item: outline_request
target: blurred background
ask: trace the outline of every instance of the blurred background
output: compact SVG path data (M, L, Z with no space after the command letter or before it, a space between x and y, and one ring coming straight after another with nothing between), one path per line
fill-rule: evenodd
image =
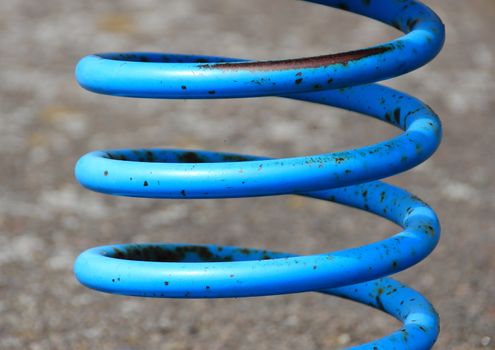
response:
M72 262L82 250L101 244L152 241L225 244L274 249L305 254L334 250L375 241L399 231L397 227L369 214L347 208L296 197L191 201L130 199L105 196L81 188L73 177L73 165L83 153L102 148L159 147L221 150L278 157L315 154L365 145L398 134L391 126L344 111L275 98L207 101L169 101L128 99L96 95L79 88L72 73L78 60L89 53L111 51L150 51L207 54L258 59L292 58L366 47L399 36L397 30L351 14L297 1L143 0L102 1L50 0L0 0L0 163L0 349L10 349L312 349L345 347L378 338L399 327L399 322L375 310L346 301L313 293L276 297L223 300L157 300L105 295L79 286L72 273ZM410 190L436 208L443 226L443 237L437 249L427 260L396 277L424 293L440 312L442 329L436 349L495 349L495 158L493 115L495 108L495 2L489 0L426 1L439 13L447 27L446 48L432 64L387 83L424 100L439 114L444 124L444 141L438 153L423 165L389 180Z

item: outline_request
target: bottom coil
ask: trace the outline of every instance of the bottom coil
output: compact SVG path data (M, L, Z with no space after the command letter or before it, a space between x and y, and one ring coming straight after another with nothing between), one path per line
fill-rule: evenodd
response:
M163 244L128 244L99 247L90 249L80 255L75 264L76 277L86 286L106 292L147 297L199 298L238 297L313 291L334 295L359 302L381 310L403 322L403 327L388 336L352 349L405 349L414 343L414 349L430 349L439 333L438 316L429 302L417 292L390 278L368 279L381 275L390 268L399 271L420 260L432 250L439 238L439 224L433 211L422 201L403 190L381 182L364 184L319 192L310 196L341 203L379 214L404 227L404 231L382 241L365 246L327 254L304 256L254 249L213 245ZM271 275L266 272L271 270L275 272Z

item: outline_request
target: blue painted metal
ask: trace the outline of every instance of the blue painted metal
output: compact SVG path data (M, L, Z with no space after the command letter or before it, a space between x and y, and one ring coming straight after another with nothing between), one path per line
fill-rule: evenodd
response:
M402 30L405 36L374 47L345 53L281 61L260 62L229 58L148 53L113 53L93 55L83 58L76 68L77 79L84 88L99 93L122 96L153 98L220 98L266 96L271 95L339 107L379 119L404 130L399 136L380 143L348 151L282 159L204 151L153 149L96 151L83 156L77 163L75 173L81 184L90 189L108 194L156 198L222 198L296 194L339 203L369 211L400 225L404 229L390 238L363 246L329 253L306 256L244 248L212 245L159 244L122 244L89 249L78 257L74 267L77 278L88 287L111 293L151 297L205 298L255 296L314 291L341 296L381 309L404 322L403 328L386 337L352 349L430 349L438 336L438 318L432 306L418 293L396 281L384 277L410 267L427 256L437 244L440 232L439 222L433 210L426 204L406 191L376 180L405 171L426 160L438 147L441 137L441 124L434 112L419 100L393 89L370 83L406 73L427 63L440 51L444 40L444 28L439 18L423 4L410 0L310 0L316 3L340 8L378 20Z

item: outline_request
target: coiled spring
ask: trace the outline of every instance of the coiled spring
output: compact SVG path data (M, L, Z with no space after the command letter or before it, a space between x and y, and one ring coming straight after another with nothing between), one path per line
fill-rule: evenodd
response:
M417 292L396 281L383 277L410 267L427 256L438 242L440 229L436 215L428 205L406 191L376 180L410 169L428 158L438 147L441 137L441 125L435 113L427 106L413 97L373 82L403 74L424 65L440 51L444 40L444 28L439 18L428 8L415 0L307 0L363 15L393 26L405 33L401 38L372 47L344 53L277 61L252 61L220 57L149 53L110 53L87 56L81 60L76 69L77 79L84 88L99 93L140 98L201 99L276 96L334 106L374 117L402 129L404 133L387 141L348 151L282 159L226 153L169 149L131 149L96 151L85 155L77 163L75 173L80 183L89 189L114 195L156 198L224 198L296 194L347 205L375 213L401 226L403 231L379 242L340 251L306 256L229 246L172 244L122 244L89 249L78 256L74 267L77 278L86 286L106 292L147 297L192 298L243 297L314 291L350 299L381 309L403 322L402 328L383 338L352 349L430 349L439 332L438 317L428 301Z

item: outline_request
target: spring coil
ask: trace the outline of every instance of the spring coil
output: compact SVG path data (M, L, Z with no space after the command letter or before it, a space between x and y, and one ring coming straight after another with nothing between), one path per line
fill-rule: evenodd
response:
M379 242L340 251L306 256L228 246L176 244L126 244L98 247L87 250L77 258L74 268L78 280L84 285L104 292L147 297L192 298L243 297L314 291L346 298L381 309L404 323L402 328L385 337L351 349L430 349L440 332L438 316L428 301L417 292L396 281L383 277L410 267L425 258L434 248L439 240L440 226L434 211L420 199L401 189L376 180L410 169L427 159L438 147L441 137L441 124L434 112L419 100L398 91L372 83L409 72L427 63L440 51L444 40L444 27L437 15L424 5L411 0L307 0L363 15L393 26L405 33L402 37L370 48L323 56L274 61L252 61L220 57L149 53L109 53L87 56L77 64L76 75L81 86L93 92L128 97L181 99L235 98L261 96L276 96L338 107L373 117L402 129L403 133L387 141L348 151L281 159L227 153L170 149L129 149L97 151L84 155L76 165L75 174L79 182L89 189L113 195L154 198L227 198L295 194L343 204L379 215L401 226L403 231Z

